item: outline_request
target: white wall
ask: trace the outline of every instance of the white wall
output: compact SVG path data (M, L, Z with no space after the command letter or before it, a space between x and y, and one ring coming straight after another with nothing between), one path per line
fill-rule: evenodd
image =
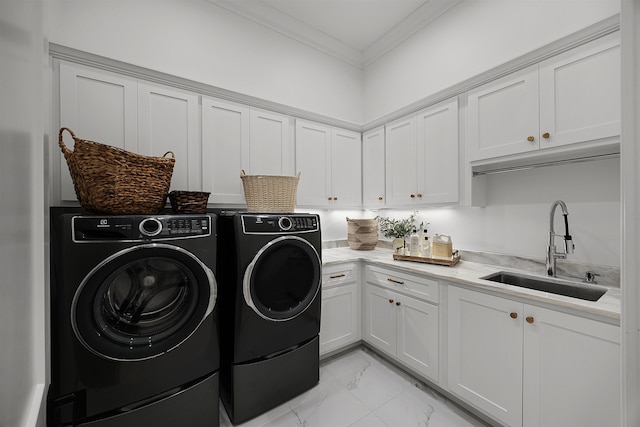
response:
M0 219L0 391L0 426L24 426L43 425L41 401L43 396L45 379L44 294L44 195L43 106L42 85L44 49L41 0L11 0L0 3L0 144L2 154L0 158Z
M364 73L364 123L369 122L456 84L613 15L620 11L620 0L465 0L396 48L367 67Z
M44 3L50 9L51 25L51 42L210 85L357 124L362 124L362 71L354 67L229 12L205 0L52 0Z
M567 203L569 214L569 225L576 247L575 254L570 255L569 261L605 266L620 267L620 167L619 158L585 163L550 167L488 176L488 206L483 208L459 207L418 209L416 223L429 222L429 233L451 234L455 249L482 251L540 259L544 259L548 237L550 208L553 201L560 199ZM322 215L323 240L343 240L347 238L346 216L357 218L371 218L377 215L403 219L410 214L409 210L381 210L377 212L330 211ZM562 233L565 227L558 209L555 220L555 230Z

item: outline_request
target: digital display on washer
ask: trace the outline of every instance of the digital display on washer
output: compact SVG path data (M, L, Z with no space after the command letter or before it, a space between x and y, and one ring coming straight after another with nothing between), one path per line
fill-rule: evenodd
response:
M288 232L313 232L319 229L318 215L304 214L297 214L295 215L242 215L242 225L244 234L280 234Z

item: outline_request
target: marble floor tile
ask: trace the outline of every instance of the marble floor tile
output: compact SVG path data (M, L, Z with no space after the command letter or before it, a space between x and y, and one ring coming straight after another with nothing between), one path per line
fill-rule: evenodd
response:
M321 363L319 384L301 395L272 410L238 426L247 427L397 427L413 426L430 427L485 427L485 424L429 388L424 387L422 383L365 348L357 348L352 351ZM221 404L221 427L228 427L232 426Z

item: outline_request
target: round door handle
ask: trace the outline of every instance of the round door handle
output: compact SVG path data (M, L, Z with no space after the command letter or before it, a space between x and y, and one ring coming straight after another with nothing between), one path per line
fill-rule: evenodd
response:
M383 200L383 197L379 196L381 197L378 197L378 200L381 201Z
M525 320L526 320L527 323L532 324L534 323L534 317L530 316L527 316Z
M339 199L337 197L333 197L333 200L336 201Z
M328 197L328 200L331 201L332 199L332 197Z
M518 315L516 312L512 312L511 311L510 316L512 319L517 319Z
M419 192L417 195L418 198L421 198L422 196L421 192L420 194Z
M534 136L528 136L527 139L527 141L532 142L535 140Z
M410 195L411 198L415 198L416 196L413 194Z
M398 301L397 303L396 301L396 306L400 306L401 304L402 303Z
M390 302L388 303L392 303L395 301L392 299L387 300Z
M547 132L542 134L542 138L546 139L550 138L550 134Z

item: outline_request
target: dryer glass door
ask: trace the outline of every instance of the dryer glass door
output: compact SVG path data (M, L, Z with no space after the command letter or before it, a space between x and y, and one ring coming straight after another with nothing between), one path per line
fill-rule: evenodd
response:
M72 306L72 324L77 337L90 351L102 357L117 360L140 360L158 356L177 346L190 336L213 309L216 290L213 273L192 254L180 248L168 245L150 244L132 247L116 253L96 267L84 280L76 293Z
M246 303L259 315L267 320L284 321L296 317L307 309L315 299L321 287L321 260L316 250L308 241L296 236L283 236L271 241L258 252L246 270L243 283L243 290Z

